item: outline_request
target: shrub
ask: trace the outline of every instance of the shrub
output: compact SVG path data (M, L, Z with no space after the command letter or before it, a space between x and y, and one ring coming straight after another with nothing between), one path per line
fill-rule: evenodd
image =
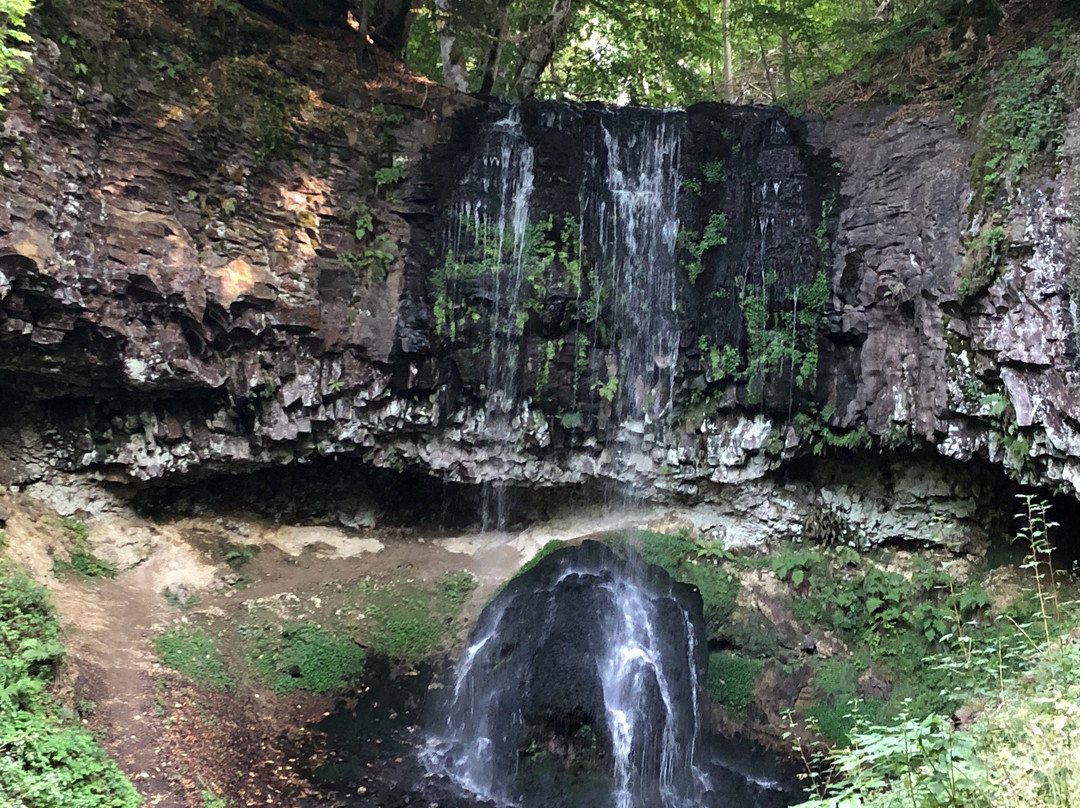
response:
M0 805L24 808L137 808L140 797L86 730L64 724L58 716L59 709L46 690L64 653L57 639L60 629L46 592L13 565L0 560Z
M756 679L764 664L764 660L752 659L725 652L717 652L709 655L709 663L707 679L707 689L710 695L715 701L736 712L743 712L753 701L753 692Z

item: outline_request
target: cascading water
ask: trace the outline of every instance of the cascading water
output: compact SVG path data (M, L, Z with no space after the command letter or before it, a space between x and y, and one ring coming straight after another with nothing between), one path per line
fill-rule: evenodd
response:
M430 706L433 720L421 758L430 772L445 775L464 792L503 806L599 808L743 808L788 804L777 793L725 767L702 736L699 696L705 665L700 594L632 554L623 558L601 543L590 541L557 551L511 582L484 608L450 684L436 694Z
M516 111L481 130L480 158L472 162L453 201L443 266L434 273L436 319L466 383L484 394L484 423L477 431L486 442L509 441L515 422L550 417L543 394L552 363L571 348L562 388L573 393L558 403L569 423L591 420L605 440L597 461L608 477L629 480L650 469L671 409L679 344L676 269L681 144L686 136L686 115L680 111L614 110L547 104L533 109L525 125ZM431 773L445 775L464 792L501 805L648 808L784 805L788 802L724 766L702 735L700 697L706 662L700 595L653 567L620 557L602 545L588 541L580 547L558 552L514 580L484 609L450 684L433 697L431 726L421 759ZM500 488L485 496L485 527L506 520ZM479 346L487 363L482 374L464 353ZM534 198L533 167L549 179ZM577 198L558 189L573 185Z
M600 804L619 808L650 805L688 806L707 792L708 780L698 764L698 692L703 659L700 647L700 602L693 590L638 562L622 559L602 545L590 542L549 556L526 575L514 580L483 612L441 707L424 756L431 770L449 775L463 789L499 804L537 804L521 769L531 750L560 749L560 740L582 737L586 732L606 741L591 762L609 779Z
M599 265L610 270L611 294L611 338L618 351L617 388L612 391L615 417L621 429L616 444L626 455L618 460L627 465L651 464L642 450L657 437L671 404L680 336L676 313L676 269L675 248L678 229L679 159L686 117L681 111L633 110L633 128L620 124L617 111L608 111L601 119L588 164L597 175L588 177L580 190L582 223L587 243L593 245Z
M511 108L506 116L485 128L475 151L475 157L454 198L444 249L447 259L441 279L445 307L461 291L455 286L481 272L488 284L483 293L489 307L484 318L488 329L484 418L482 422L483 439L496 446L507 441L521 402L517 394L520 326L519 319L534 173L534 153L524 134L517 108ZM486 483L483 492L482 520L484 529L504 526L506 519L505 488ZM446 271L462 256L471 254L474 258L465 272ZM439 310L440 325L453 327L453 314Z

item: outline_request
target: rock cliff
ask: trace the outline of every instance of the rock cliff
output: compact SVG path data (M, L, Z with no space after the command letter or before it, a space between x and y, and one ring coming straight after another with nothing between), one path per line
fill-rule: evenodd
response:
M537 488L632 483L649 498L716 503L718 531L739 517L779 536L821 531L830 538L931 540L944 513L958 542L979 540L1015 482L1075 495L1080 491L1080 421L1076 402L1075 323L1069 288L1080 119L1073 116L1058 172L1018 192L1007 221L1008 251L987 289L962 295L958 285L981 222L969 212L971 146L946 117L885 108L847 110L827 120L797 120L778 110L699 105L681 116L674 308L680 339L673 369L658 358L651 372L672 378L663 423L640 423L617 406L619 347L610 335L618 278L601 260L604 238L583 225L593 153L582 147L606 127L639 127L638 113L566 105L534 104L520 110L522 129L534 156L532 223L548 223L531 248L540 264L516 338L513 404L493 430L483 349L493 337L485 310L501 306L479 271L449 293L444 286L447 234L484 132L507 114L506 108L401 79L356 79L347 42L323 31L290 34L251 14L235 36L264 39L268 54L238 56L220 43L191 58L181 54L190 23L161 14L132 31L132 19L83 20L86 53L59 42L57 13L43 13L30 88L10 104L4 121L0 219L0 386L7 414L0 429L0 481L44 492L94 482L66 506L91 506L103 484L120 493L339 457L352 468L419 472L447 482ZM447 306L461 324L448 331Z

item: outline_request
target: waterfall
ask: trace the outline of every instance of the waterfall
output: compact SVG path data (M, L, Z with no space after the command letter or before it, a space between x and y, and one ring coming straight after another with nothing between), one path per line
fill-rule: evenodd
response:
M620 461L631 466L650 462L642 453L662 433L663 421L671 405L680 337L676 313L676 270L675 249L679 223L677 211L680 181L679 164L685 117L681 111L633 110L629 117L624 111L609 111L600 119L599 134L589 164L599 170L580 188L583 227L589 232L600 264L611 272L611 335L618 352L617 385L613 399L613 411L621 430L617 440L626 455Z
M612 477L628 479L652 467L652 448L662 440L672 401L680 335L676 306L676 239L679 226L680 154L687 121L684 112L640 109L613 110L547 102L527 111L502 107L497 120L480 122L476 145L445 214L441 264L433 271L436 323L468 390L483 402L475 439L485 448L486 478L500 479L499 451L540 415L567 414L595 418L606 441L600 463ZM553 363L573 366L573 379L560 382L575 400L544 401L545 385ZM506 517L503 487L485 486L484 527L503 527ZM542 172L541 198L536 199L534 171Z
M483 319L487 334L483 439L497 447L507 441L511 434L513 420L522 405L517 393L521 323L519 319L534 180L534 153L524 134L518 109L512 106L505 117L484 128L472 162L452 201L448 232L444 235L443 251L446 259L437 278L444 298L443 310L436 312L443 330L454 336L457 314L452 304L462 297L462 286L481 275L487 286L480 292L487 305L486 312L475 311L476 320ZM505 488L486 482L483 489L482 521L484 529L504 527L507 515Z
M601 544L590 542L557 552L508 585L483 611L448 690L439 701L437 718L422 757L431 771L448 775L461 789L501 805L537 805L538 797L523 783L522 762L531 749L558 749L587 731L603 736L610 753L598 753L595 762L610 779L602 804L617 808L652 806L688 808L706 795L710 783L698 761L699 708L698 695L702 665L700 599L688 586L677 584L659 570L618 556Z

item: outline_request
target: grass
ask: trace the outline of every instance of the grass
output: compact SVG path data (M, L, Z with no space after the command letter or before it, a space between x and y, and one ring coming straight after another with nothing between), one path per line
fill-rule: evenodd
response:
M707 691L714 701L736 712L744 712L753 702L756 678L765 664L764 660L749 658L726 652L717 652L709 655L708 673L706 683Z
M212 691L229 692L235 690L238 682L237 678L225 665L214 638L207 630L195 626L175 625L153 638L154 648L163 664L190 678L197 685Z
M136 791L99 746L89 732L64 722L61 709L47 690L65 654L59 642L59 626L47 593L14 565L0 559L0 805L22 808L135 808L141 803Z
M279 630L266 630L259 633L252 648L254 654L253 663L271 689L279 693L301 690L324 692L342 689L363 670L364 652L350 638L328 633L313 623L303 622L283 625Z
M400 581L385 582L363 581L354 590L358 609L363 609L367 618L360 632L375 653L400 661L414 663L430 657L445 648L458 627L457 619L464 605L477 585L476 579L467 570L448 574L431 583Z
M70 574L86 579L114 578L117 574L117 569L113 565L98 558L91 552L88 538L89 530L84 521L74 517L60 517L60 523L66 533L69 541L67 549L67 560L54 556L52 570L55 577L62 581Z
M447 649L461 625L458 617L478 583L469 571L457 571L431 581L388 581L365 579L343 589L343 602L335 601L333 607L320 596L276 598L249 602L246 621L226 623L215 629L193 623L174 625L153 640L161 662L207 689L231 693L243 681L281 693L296 691L329 692L348 688L362 672L369 652L414 665ZM173 606L186 607L178 594L166 590L163 594ZM193 621L206 619L200 614Z

